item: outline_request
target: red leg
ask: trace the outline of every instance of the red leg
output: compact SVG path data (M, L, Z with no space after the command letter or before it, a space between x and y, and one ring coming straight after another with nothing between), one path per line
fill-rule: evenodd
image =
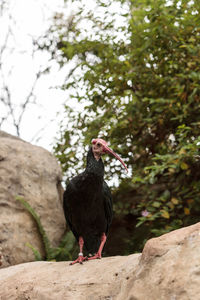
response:
M101 237L101 243L97 253L92 257L88 258L88 260L97 259L101 259L101 254L105 243L107 238L104 232Z
M79 237L79 245L80 251L79 255L77 259L71 263L69 264L72 265L76 263L78 263L82 264L83 262L84 261L88 259L88 258L83 256L83 251L84 241L82 237Z

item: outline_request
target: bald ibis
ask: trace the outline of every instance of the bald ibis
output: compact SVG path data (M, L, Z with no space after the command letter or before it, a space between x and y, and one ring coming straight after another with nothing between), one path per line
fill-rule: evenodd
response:
M65 217L68 225L79 244L80 252L77 259L70 264L81 263L86 260L101 258L102 251L106 240L109 228L111 224L113 212L112 209L112 199L110 190L107 184L104 180L104 165L101 156L106 153L111 154L119 160L125 168L127 170L126 166L120 157L108 147L106 142L102 139L97 138L92 140L92 145L89 150L87 156L87 163L85 171L73 178L67 186L63 196L63 205ZM83 256L83 247L85 246L87 252L94 255L88 258Z

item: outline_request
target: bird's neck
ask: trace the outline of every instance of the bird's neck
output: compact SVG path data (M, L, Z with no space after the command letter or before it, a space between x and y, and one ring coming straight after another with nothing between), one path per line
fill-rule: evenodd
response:
M90 148L87 155L87 163L85 172L88 173L92 174L98 177L103 179L104 175L104 165L101 158L97 160L98 159L95 159L92 149L93 148Z

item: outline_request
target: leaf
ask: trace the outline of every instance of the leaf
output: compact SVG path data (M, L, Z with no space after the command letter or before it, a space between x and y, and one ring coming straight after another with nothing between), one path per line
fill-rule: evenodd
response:
M188 199L187 202L189 204L194 203L194 200L192 199Z
M150 184L154 184L156 181L156 177L150 177L149 182Z
M147 218L152 218L153 216L150 212L147 216Z
M170 217L169 213L165 210L161 210L160 213L161 211L161 216L164 218L169 219Z
M171 202L169 202L168 205L173 211L174 208L174 204Z
M170 198L170 191L166 189L162 195L162 199L163 197L166 201L167 200Z
M179 154L186 154L186 150L183 148L181 148L179 152Z
M143 218L138 218L140 221L136 224L136 228L142 225L146 220L146 219L142 217Z
M190 213L190 209L186 207L184 207L184 211L185 215L189 215Z
M179 201L177 198L173 197L172 196L171 201L174 205L176 205L180 202Z
M157 208L161 206L161 203L157 201L156 201L154 202L153 202L152 206Z
M187 164L184 162L182 162L180 166L182 170L187 170L189 168L188 164Z
M42 256L38 250L29 243L27 241L26 246L27 246L32 250L35 257L35 260L38 261L42 261Z
M176 169L175 171L175 168L168 168L169 173L171 174L175 173Z

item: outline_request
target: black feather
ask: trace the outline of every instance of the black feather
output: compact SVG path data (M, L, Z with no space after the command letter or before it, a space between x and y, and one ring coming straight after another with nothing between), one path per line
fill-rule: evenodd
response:
M82 236L84 240L84 245L89 253L97 253L101 240L102 233L108 234L108 231L111 224L113 212L112 211L112 199L110 190L103 178L104 176L104 166L101 159L95 160L91 147L87 156L87 165L85 171L72 179L67 186L63 198L63 205L65 216L67 223L77 240Z

